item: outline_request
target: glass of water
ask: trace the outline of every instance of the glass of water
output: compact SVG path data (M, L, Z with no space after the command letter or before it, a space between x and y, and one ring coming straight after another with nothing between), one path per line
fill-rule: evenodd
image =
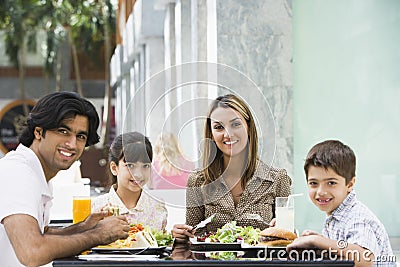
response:
M294 198L292 197L276 197L275 205L276 221L276 227L285 229L289 231L294 232Z

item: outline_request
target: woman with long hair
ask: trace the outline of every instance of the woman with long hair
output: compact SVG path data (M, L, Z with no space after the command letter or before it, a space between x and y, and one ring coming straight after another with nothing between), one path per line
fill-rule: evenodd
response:
M215 214L214 220L206 226L206 231L215 231L228 222L235 221L240 226L251 226L262 229L267 228L266 222L270 222L275 216L275 197L286 196L290 194L291 179L287 174L286 170L273 167L266 164L259 159L258 152L258 136L254 118L247 104L235 95L229 94L216 98L210 105L204 129L204 137L206 141L203 151L203 169L194 171L188 178L186 198L186 224L176 224L172 230L173 236L178 240L186 240L193 235L192 228L207 217Z

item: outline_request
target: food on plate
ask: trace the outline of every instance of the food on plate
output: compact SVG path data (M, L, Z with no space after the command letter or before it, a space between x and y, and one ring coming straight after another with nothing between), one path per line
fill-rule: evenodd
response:
M260 230L256 229L251 226L237 226L235 221L230 222L225 224L225 225L218 229L216 233L210 235L204 239L205 242L233 243L239 243L243 242L248 244L253 245L257 244ZM200 240L203 240L201 237Z
M260 245L269 246L286 246L293 242L295 238L297 238L296 234L290 231L283 229L275 227L270 227L261 231L259 235L259 240L258 240Z
M152 233L145 231L141 231L136 233L134 238L136 242L132 242L133 247L158 247L157 241L156 240Z
M159 247L172 245L174 241L174 240L171 233L169 233L164 230L151 229L150 232L152 233L156 240Z
M143 227L142 224L132 224L127 238L123 240L118 240L114 242L107 245L99 246L97 247L104 248L141 248L154 247L158 247L157 241L151 232Z
M215 232L204 232L206 233L202 233L201 235L196 236L197 243L198 242L203 242L210 241L209 237L212 235L214 235L217 233Z

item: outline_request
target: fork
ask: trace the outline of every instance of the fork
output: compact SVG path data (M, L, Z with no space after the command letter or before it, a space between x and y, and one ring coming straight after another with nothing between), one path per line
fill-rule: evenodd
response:
M203 228L213 220L215 216L215 214L213 214L207 218L199 223L195 226L193 227L191 231L194 231L196 229Z

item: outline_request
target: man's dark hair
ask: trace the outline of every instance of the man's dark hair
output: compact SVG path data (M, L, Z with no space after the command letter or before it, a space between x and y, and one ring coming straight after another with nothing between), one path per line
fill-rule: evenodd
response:
M86 142L86 146L90 146L99 142L99 135L96 133L99 126L99 117L97 112L92 103L73 92L56 92L47 95L38 100L38 101L31 111L26 121L26 125L19 138L20 143L28 147L33 143L35 127L40 127L44 130L42 134L45 138L46 131L58 128L63 120L73 118L77 115L87 116L89 122L88 137Z
M346 185L350 182L353 177L355 177L356 163L356 157L352 149L339 141L335 140L329 140L319 143L312 147L307 156L305 162L304 167L305 175L308 180L308 171L311 166L319 167L323 167L327 170L329 167L339 175L346 179Z

